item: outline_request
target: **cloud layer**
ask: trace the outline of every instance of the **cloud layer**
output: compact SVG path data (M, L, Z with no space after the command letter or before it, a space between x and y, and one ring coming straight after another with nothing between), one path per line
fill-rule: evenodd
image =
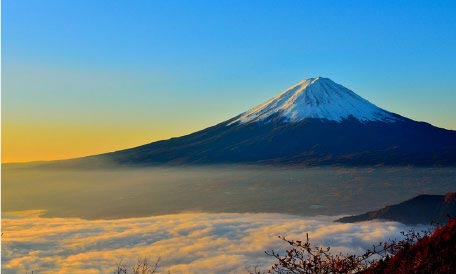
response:
M399 237L399 232L407 228L399 223L391 222L368 222L356 224L346 224L334 223L330 217L306 218L281 214L227 214L189 213L137 218L110 220L86 220L75 218L41 218L38 211L3 214L2 225L3 234L2 243L2 273L25 273L33 270L39 273L113 273L117 262L122 261L128 265L145 256L152 260L161 257L161 271L175 273L246 273L246 267L259 264L266 268L274 261L264 254L264 250L283 250L286 246L277 236L282 235L292 239L303 239L308 232L313 243L332 247L337 252L362 252L373 244L386 239Z

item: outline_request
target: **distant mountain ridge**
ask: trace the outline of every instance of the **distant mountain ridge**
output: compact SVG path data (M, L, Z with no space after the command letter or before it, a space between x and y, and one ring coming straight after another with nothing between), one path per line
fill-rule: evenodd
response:
M421 195L401 203L389 206L379 210L373 211L358 215L344 217L337 220L337 222L347 223L351 223L379 219L395 221L401 222L407 224L430 224L434 221L440 223L446 223L448 220L448 216L455 217L456 215L456 193L448 193L444 195Z
M82 158L68 163L83 162L91 164L98 160L114 164L127 165L184 165L207 164L268 164L291 165L334 165L357 166L384 165L447 166L456 166L456 131L439 128L423 122L417 122L380 108L359 96L352 91L326 78L318 77L304 80L292 86L270 100L222 123L188 135L155 142L132 148L104 154Z

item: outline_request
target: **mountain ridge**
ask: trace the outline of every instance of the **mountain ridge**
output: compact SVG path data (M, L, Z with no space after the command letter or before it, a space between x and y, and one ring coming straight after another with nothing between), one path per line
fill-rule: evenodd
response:
M434 222L444 223L448 220L448 216L455 217L456 215L456 193L447 193L444 195L430 195L426 194L420 195L406 201L394 205L390 205L378 210L371 211L363 214L348 216L336 220L336 222L349 223L367 221L377 219L395 221L401 222L407 224L423 224L428 225Z
M303 165L309 166L328 165L359 166L388 165L393 166L413 165L418 166L456 166L456 132L436 127L424 122L418 122L380 108L357 95L352 91L326 78L307 78L262 104L223 122L196 132L179 137L154 142L118 151L70 160L60 161L70 165L84 163L88 166L96 164L97 159L110 164L142 166L157 165L244 164ZM336 108L326 107L335 105L343 112L332 111ZM358 113L360 109L369 109L366 113ZM316 95L322 95L316 101ZM349 110L343 110L346 105ZM313 97L308 93L315 93ZM333 95L328 90L334 91Z

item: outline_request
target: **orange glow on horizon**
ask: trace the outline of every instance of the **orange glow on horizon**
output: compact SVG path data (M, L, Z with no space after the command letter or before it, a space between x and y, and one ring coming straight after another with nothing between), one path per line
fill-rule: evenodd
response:
M42 161L68 159L109 152L128 148L145 144L150 142L169 138L182 135L191 132L191 129L182 128L176 131L176 127L163 126L157 131L157 127L147 130L139 126L133 126L127 127L123 126L77 125L36 125L32 124L22 125L11 124L7 125L4 124L2 130L2 163Z

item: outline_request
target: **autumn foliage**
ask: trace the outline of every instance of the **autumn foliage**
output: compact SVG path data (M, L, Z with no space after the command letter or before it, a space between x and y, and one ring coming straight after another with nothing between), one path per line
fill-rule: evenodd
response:
M304 241L289 240L284 237L278 237L288 243L290 247L283 255L273 251L265 252L270 256L274 257L277 261L267 273L288 274L335 274L356 273L371 274L414 273L418 274L423 273L456 273L456 219L451 219L446 225L437 227L432 234L430 231L418 232L411 230L402 233L404 237L400 240L390 240L374 246L361 255L345 254L332 254L329 247L312 246L308 238ZM251 274L260 274L260 271L255 271Z
M413 245L404 245L394 256L378 262L378 263L365 272L367 274L382 273L386 274L399 273L420 273L424 274L439 273L456 273L456 219L452 219L444 226L436 228L433 234L429 236L425 236L421 238Z

